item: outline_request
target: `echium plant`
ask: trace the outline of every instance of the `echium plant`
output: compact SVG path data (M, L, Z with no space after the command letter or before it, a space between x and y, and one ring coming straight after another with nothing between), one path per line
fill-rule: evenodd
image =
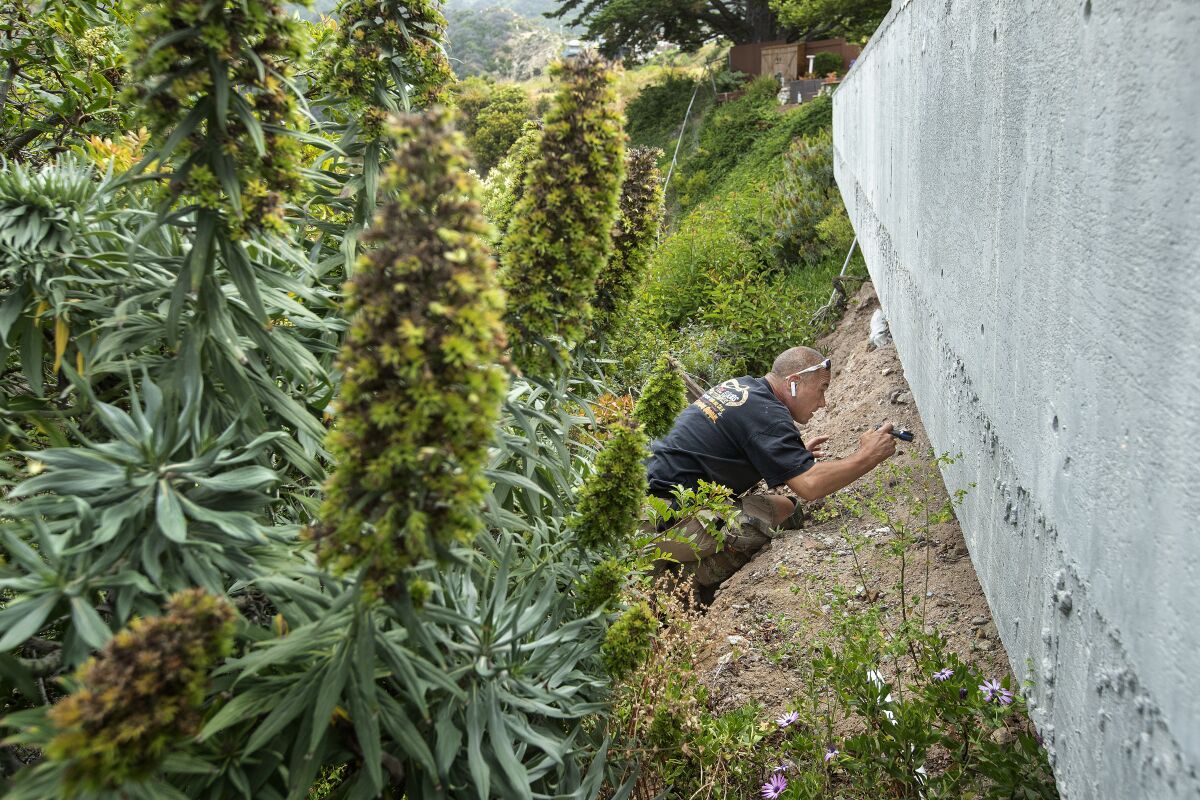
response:
M367 137L376 138L385 134L384 123L388 112L405 111L445 101L447 88L454 78L439 39L447 23L433 0L344 0L337 6L335 41L317 73L326 90L345 101L344 111L359 118Z
M12 797L35 798L78 796L77 791L129 790L129 784L143 784L148 796L166 796L167 788L155 782L155 772L172 752L199 730L210 670L231 651L236 613L225 600L195 589L174 594L162 616L135 619L126 630L117 633L97 656L82 665L68 685L73 692L47 710L43 707L15 715L5 722L25 729L13 741L43 748L47 761L23 774Z
M573 523L578 542L585 549L612 548L628 542L638 525L642 502L647 490L647 479L642 461L646 455L646 436L637 425L627 421L614 424L606 445L596 458L594 473L585 480L579 493L578 514Z
M634 147L626 154L626 173L619 200L619 214L612 233L612 254L598 276L595 296L592 302L595 316L594 327L597 334L603 334L615 328L626 311L643 277L663 222L664 210L662 176L657 163L663 152L657 148Z
M513 357L522 369L536 375L552 371L554 351L561 356L584 339L597 277L608 258L623 169L623 136L611 73L595 54L586 54L557 63L550 71L562 83L545 118L539 156L532 162L522 197L515 207L502 252L503 282L509 297L508 323L513 339Z
M686 387L678 369L666 354L659 358L651 373L634 408L634 417L645 426L646 432L653 438L660 438L669 432L676 418L686 405Z
M347 288L346 312L354 316L340 359L344 379L329 448L338 466L326 485L326 495L314 533L323 560L341 572L365 566L367 581L383 587L395 582L399 570L455 543L468 542L479 527L478 511L489 488L482 476L506 384L503 367L502 295L494 284L494 265L482 241L490 229L479 214L477 181L468 171L461 135L453 131L449 112L437 109L426 116L403 116L392 132L400 145L384 186L395 197L383 207L367 238L369 247Z
M138 18L132 42L133 91L158 142L155 159L171 166L171 194L184 196L189 204L219 213L237 237L262 229L285 233L284 204L304 184L301 143L291 132L305 128L291 84L292 65L302 54L300 21L280 4L263 0L208 2L204 0L165 0L149 5Z

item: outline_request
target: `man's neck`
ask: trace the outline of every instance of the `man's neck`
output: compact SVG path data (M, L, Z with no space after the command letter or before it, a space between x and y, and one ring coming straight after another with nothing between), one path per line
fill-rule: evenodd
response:
M787 405L785 397L784 381L773 373L768 373L764 378L770 386L775 397L786 407Z

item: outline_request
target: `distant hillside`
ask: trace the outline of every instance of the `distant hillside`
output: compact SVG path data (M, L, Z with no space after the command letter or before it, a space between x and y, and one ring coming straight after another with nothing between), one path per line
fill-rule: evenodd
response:
M443 9L448 22L447 37L447 51L456 74L461 78L471 75L486 75L510 81L526 80L539 74L560 51L569 34L560 32L558 23L537 16L541 11L554 6L546 0L521 0L505 5L490 5L470 0L455 0ZM533 10L527 14L515 7Z

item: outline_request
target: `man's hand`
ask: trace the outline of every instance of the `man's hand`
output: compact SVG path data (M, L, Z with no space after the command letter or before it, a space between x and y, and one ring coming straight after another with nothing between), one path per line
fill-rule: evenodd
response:
M828 441L829 436L819 436L806 443L807 448L814 458L819 459L825 456L823 448L823 444Z
M872 469L894 454L896 450L895 438L890 433L893 427L892 423L887 422L875 429L866 431L860 438L860 447L858 453L871 464Z

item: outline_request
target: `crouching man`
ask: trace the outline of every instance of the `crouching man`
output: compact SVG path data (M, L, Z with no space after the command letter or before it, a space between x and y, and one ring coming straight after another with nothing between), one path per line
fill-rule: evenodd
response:
M701 480L726 486L738 498L764 479L770 488L785 485L805 501L816 500L846 486L872 470L896 451L890 422L863 434L857 452L842 460L817 462L827 437L815 437L805 444L794 423L806 424L816 410L825 406L825 394L831 379L831 361L812 348L796 347L779 354L766 377L737 377L713 387L680 414L668 435L652 443L647 466L650 493L669 502L674 487L696 488ZM771 529L788 520L798 506L796 499L781 495L759 495L740 498L738 524L725 532L723 548L694 519L683 526L690 543L662 539L657 546L679 562L695 564L698 586L713 589L746 563L768 540Z

